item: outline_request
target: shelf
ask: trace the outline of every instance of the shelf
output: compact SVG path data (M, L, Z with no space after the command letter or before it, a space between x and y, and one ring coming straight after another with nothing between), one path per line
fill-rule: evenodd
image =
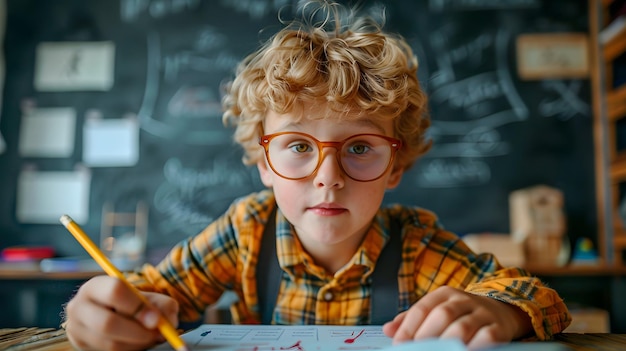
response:
M614 245L616 249L626 249L626 232L624 232L624 230L619 231L621 232L616 231L616 234L614 238Z
M613 182L617 182L626 180L626 160L620 159L613 161L610 168L610 177Z
M609 120L614 122L622 118L626 117L626 84L625 84L611 91L607 92L606 102L607 108L607 113Z
M581 264L579 265L568 265L560 267L540 266L526 265L524 268L534 275L543 276L626 276L626 267L620 266L596 265L585 265Z
M622 87L614 88L611 77L613 70L613 62L615 58L620 56L626 48L626 40L624 40L624 20L617 18L612 8L616 0L593 0L588 2L589 10L590 42L594 49L590 52L592 68L590 77L592 88L594 125L593 132L595 147L596 198L598 212L598 252L607 264L626 267L621 259L622 252L616 252L614 242L614 229L622 230L623 226L619 217L620 193L620 184L626 181L626 154L617 149L617 122L625 116L622 112L623 98L626 93ZM567 267L552 269L539 268L540 272L552 274L556 271L565 274L579 274L581 270L586 272L592 268ZM613 268L595 268L594 272L612 272Z
M626 84L622 84L622 85L618 87L607 93L607 97L606 99L607 105L611 106L616 105L622 105L626 104Z
M626 116L626 102L622 102L621 104L612 105L608 105L607 108L607 115L610 121L616 121Z
M66 272L44 272L37 270L11 269L0 269L0 280L86 280L95 276L105 274L101 271L88 271Z
M626 37L626 26L622 25L620 29L614 34L610 40L603 45L603 56L605 61L609 62L613 60L622 54L626 51L626 40L622 39ZM624 23L623 19L620 23Z

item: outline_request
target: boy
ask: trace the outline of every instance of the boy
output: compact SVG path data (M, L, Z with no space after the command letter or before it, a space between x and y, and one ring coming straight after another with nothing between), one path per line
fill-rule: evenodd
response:
M398 206L380 209L385 191L398 185L405 170L431 146L423 136L429 124L426 99L417 79L417 61L404 39L384 32L374 20L345 15L345 9L334 3L320 2L303 7L317 6L311 13L326 15L322 22L291 23L242 62L224 100L225 121L236 125L235 138L245 149L244 163L257 165L262 181L269 189L235 201L225 214L195 237L179 243L157 267L146 265L128 279L145 293L155 308L145 306L116 279L98 276L85 283L68 304L66 330L72 345L82 349L143 349L162 341L155 327L158 310L177 325L178 319L194 321L227 290L235 291L239 299L231 308L234 323L261 323L264 317L276 324L367 324L373 322L373 277L383 255L402 258L396 267L384 271L398 290L397 299L387 301L385 309L391 313L383 331L396 342L432 337L457 337L472 348L529 337L545 340L564 329L572 320L559 295L521 269L501 267L492 255L472 253L457 236L440 228L434 215L422 209ZM266 281L258 279L257 265L266 259L261 241L270 234L282 272L267 273L278 278L277 296L258 303ZM386 255L384 249L394 240L400 243L398 251ZM275 301L275 307L263 316L262 309Z

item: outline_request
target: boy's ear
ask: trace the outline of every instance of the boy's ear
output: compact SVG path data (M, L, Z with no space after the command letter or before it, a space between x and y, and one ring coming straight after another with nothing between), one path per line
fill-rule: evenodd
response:
M266 187L271 188L273 184L273 181L272 172L269 168L265 160L266 159L263 159L257 162L257 167L262 182Z
M388 180L387 183L387 189L393 189L397 187L400 183L404 170L400 168L395 168L390 175Z

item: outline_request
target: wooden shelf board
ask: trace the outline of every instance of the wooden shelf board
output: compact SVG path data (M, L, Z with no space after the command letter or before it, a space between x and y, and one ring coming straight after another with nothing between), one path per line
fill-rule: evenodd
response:
M574 264L571 264L560 267L552 266L546 266L526 265L524 268L534 275L543 276L612 276L626 276L626 266L610 265L601 264L595 265L590 264L586 265L582 264L578 265Z
M622 85L607 92L607 94L606 101L609 106L614 105L621 105L626 104L626 84L622 84Z
M605 61L608 62L612 61L620 55L626 51L626 40L621 39L626 37L626 28L622 28L620 32L613 37L613 39L605 44L603 50L603 56Z
M626 84L622 84L622 85L614 89L607 92L606 97L607 115L610 121L614 122L622 118L626 117Z
M626 161L620 158L618 159L616 156L616 160L611 164L610 169L610 178L615 182L626 180Z
M607 116L609 120L614 122L621 119L622 118L626 117L626 102L620 104L608 105L607 103Z
M617 152L613 160L613 162L617 163L618 162L626 163L626 151L622 150L622 151Z
M626 235L616 235L613 240L613 243L616 249L625 249L626 247Z

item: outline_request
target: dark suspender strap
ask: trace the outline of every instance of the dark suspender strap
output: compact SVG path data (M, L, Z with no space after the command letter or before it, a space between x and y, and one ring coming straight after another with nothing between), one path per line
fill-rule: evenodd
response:
M379 325L391 320L397 315L399 302L398 283L398 273L402 258L402 247L401 232L397 230L397 226L392 218L389 241L382 250L371 278L372 285L371 296L371 303L370 324ZM261 323L267 325L272 323L273 315L282 276L282 270L279 265L276 247L276 206L274 206L263 232L256 270L257 286L257 296L260 308Z
M275 305L282 275L282 270L279 265L276 249L276 212L277 207L274 203L273 209L269 216L263 232L256 270L257 296L259 304L261 320L262 324L271 324Z
M398 278L399 269L402 261L402 242L401 233L394 218L390 218L389 240L382 250L376 263L375 269L371 276L372 286L370 304L371 308L370 319L370 324L375 325L381 325L393 319L399 313L399 301Z

